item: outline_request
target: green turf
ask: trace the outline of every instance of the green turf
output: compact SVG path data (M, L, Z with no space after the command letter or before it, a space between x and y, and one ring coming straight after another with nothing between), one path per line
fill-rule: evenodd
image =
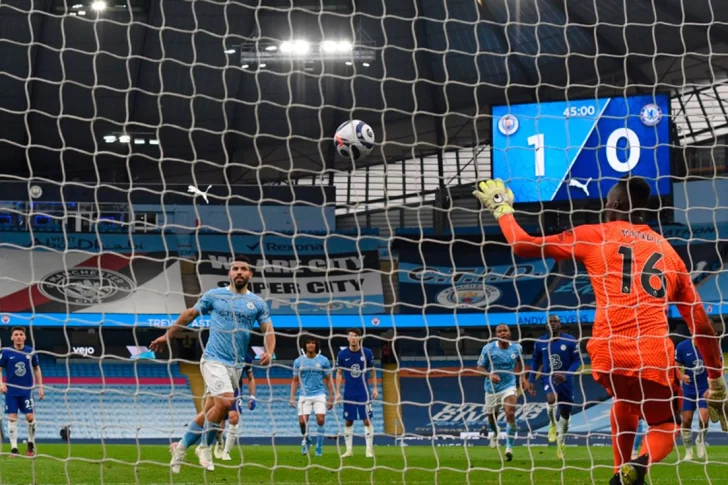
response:
M265 483L288 484L363 484L380 483L418 484L557 484L606 484L611 476L611 450L606 447L568 447L565 465L555 459L553 447L516 447L514 461L503 465L496 451L486 447L431 447L425 446L393 447L375 447L376 460L365 459L363 448L356 448L356 456L341 461L334 444L324 447L324 457L302 456L299 447L285 446L253 446L241 448L246 466L242 467L239 452L232 462L217 463L215 472L204 472L196 466L196 459L191 449L188 454L188 464L179 475L171 475L168 467L169 453L165 446L101 445L41 445L41 455L33 459L3 455L0 459L0 484L7 484L123 484L252 484ZM653 467L651 474L652 484L728 484L728 447L709 447L710 463L700 462L676 464L677 455L673 453L663 464Z

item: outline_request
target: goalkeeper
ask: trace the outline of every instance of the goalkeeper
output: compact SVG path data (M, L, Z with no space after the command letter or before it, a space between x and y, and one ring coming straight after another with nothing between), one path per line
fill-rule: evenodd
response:
M542 237L530 237L518 224L513 215L514 195L500 179L480 182L474 194L496 218L505 237L517 255L523 257L550 257L557 260L572 258L581 261L585 266L594 290L597 309L591 338L587 347L592 363L593 376L616 400L611 412L615 474L610 484L643 485L648 464L663 460L672 450L680 422L680 380L674 364L675 348L668 335L667 305L674 302L695 337L694 341L704 358L709 380L709 389L706 393L712 421L721 421L722 430L728 431L726 419L726 389L718 340L683 261L666 240L645 224L642 212L647 206L651 188L643 179L622 178L609 192L604 210L602 224L582 225L557 235ZM649 427L646 437L645 454L630 462L632 446L640 417L644 418Z

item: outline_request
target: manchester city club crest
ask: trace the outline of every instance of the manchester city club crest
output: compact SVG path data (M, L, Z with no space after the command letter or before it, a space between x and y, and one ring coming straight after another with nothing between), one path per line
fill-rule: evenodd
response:
M643 124L647 126L655 126L659 124L662 120L663 114L662 109L656 104L652 103L644 106L640 113L640 118Z
M519 126L519 122L517 117L511 114L507 114L500 118L498 122L498 126L499 130L503 135L508 136L514 134L518 130Z
M501 296L501 292L497 287L488 285L478 284L468 284L464 285L459 285L454 288L448 288L440 292L436 297L438 303L448 308L454 308L462 305L472 307L481 308L498 300Z

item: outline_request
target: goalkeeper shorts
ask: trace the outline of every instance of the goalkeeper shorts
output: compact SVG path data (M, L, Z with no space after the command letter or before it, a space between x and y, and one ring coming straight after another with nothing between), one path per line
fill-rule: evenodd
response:
M615 400L625 402L630 405L631 412L640 416L651 426L669 422L681 424L682 391L679 384L676 380L673 386L666 386L656 382L635 377L611 373L595 373L595 380L604 387Z

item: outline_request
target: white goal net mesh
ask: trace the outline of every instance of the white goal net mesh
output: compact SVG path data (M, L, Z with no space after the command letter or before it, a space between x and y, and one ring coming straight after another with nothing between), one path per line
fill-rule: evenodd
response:
M246 483L463 482L606 483L613 473L610 395L592 378L586 345L594 330L595 296L583 265L569 258L515 256L495 221L470 194L479 180L501 178L515 192L516 218L530 235L556 234L600 219L607 193L623 175L641 176L651 188L648 224L667 239L684 261L718 333L722 337L726 212L728 6L718 0L601 2L481 0L2 0L0 8L0 151L0 332L5 392L2 453L35 455L34 459L3 462L0 480L10 483ZM208 291L227 287L231 263L244 255L256 271L248 289L265 299L278 338L272 365L260 365L267 344L259 327L250 332L249 361L256 388L243 378L235 416L229 414L212 456L215 470L203 470L204 448L184 436L208 430L210 419L192 420L209 402L199 364L216 318L231 311L211 306L160 352L149 347ZM693 434L675 433L676 450L650 471L654 483L720 483L728 457L724 435L714 423L702 434L699 410L692 419ZM481 367L494 371L492 354L478 362L484 347L496 341L496 326L505 325L516 350L504 356L529 371L547 361L553 372L535 375L533 396L516 377L515 428L504 406L496 414L495 434L488 418ZM299 425L300 391L291 397L294 362L305 350L307 335L317 336L321 352L305 379L329 362L333 387L339 372L347 376L338 401L322 379L324 397L306 396L314 412L304 428ZM559 406L550 425L549 394L571 341L575 342L572 388L556 394L557 405L572 400L568 431ZM667 310L671 343L689 342L689 330L673 307ZM364 148L366 124L376 139L371 153L356 160L341 156L342 143ZM555 316L571 339L541 348L549 317ZM347 352L351 328L363 334L364 351ZM180 470L169 464L180 441L189 447ZM703 368L697 354L684 362L697 382ZM370 381L360 407L351 380ZM354 139L335 139L338 127L352 121ZM347 457L347 422L354 421L353 456Z

